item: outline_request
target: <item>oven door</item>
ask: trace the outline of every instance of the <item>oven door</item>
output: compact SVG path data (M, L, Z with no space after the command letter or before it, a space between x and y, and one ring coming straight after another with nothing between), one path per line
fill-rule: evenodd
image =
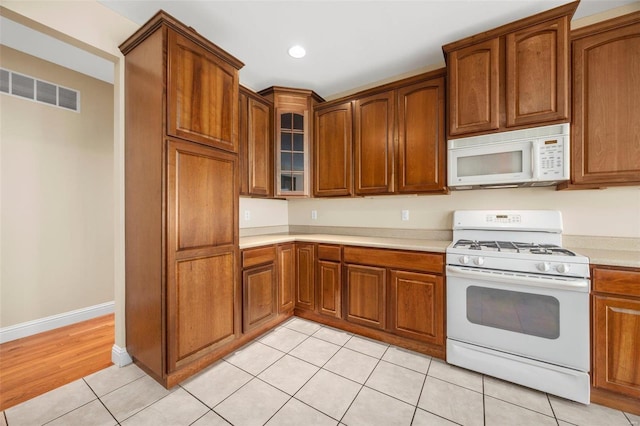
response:
M553 364L589 372L589 280L577 278L556 279L552 277L516 275L511 273L496 271L484 272L470 268L447 265L447 338L456 340Z

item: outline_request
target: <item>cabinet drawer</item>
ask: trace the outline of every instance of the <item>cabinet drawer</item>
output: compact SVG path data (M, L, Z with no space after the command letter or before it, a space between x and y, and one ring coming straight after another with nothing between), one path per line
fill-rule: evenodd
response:
M318 260L326 260L330 261L341 262L341 247L336 245L327 245L319 244L317 249L318 251Z
M368 265L417 271L430 272L442 274L444 261L443 255L439 254L407 251L351 247L344 247L344 263L348 263Z
M593 290L596 292L601 292L640 297L640 270L623 270L615 269L593 268Z
M267 246L251 249L247 249L242 251L242 262L243 268L274 262L276 258L276 250L275 246Z

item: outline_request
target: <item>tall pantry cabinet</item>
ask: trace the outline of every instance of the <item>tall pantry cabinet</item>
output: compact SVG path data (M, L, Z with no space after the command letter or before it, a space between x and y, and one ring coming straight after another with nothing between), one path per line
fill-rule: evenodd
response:
M160 12L120 46L125 58L125 132L126 320L127 350L137 364L166 387L171 387L213 361L225 344L235 340L241 333L241 294L238 272L238 104L238 70L243 64L164 12Z

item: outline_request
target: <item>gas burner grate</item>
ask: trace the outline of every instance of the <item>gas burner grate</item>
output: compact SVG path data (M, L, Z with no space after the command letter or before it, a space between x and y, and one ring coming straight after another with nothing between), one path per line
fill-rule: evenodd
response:
M569 250L565 249L553 244L541 244L520 242L502 241L482 241L461 239L454 244L453 248L458 248L482 251L494 251L512 253L554 255L575 256L575 254Z

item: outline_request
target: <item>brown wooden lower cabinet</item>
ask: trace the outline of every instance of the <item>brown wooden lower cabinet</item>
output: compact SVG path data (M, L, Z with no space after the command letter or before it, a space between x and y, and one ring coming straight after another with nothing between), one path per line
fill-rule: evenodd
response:
M264 322L274 317L277 313L276 298L277 300L276 283L276 273L275 266L272 262L271 264L250 269L243 271L243 332L249 331Z
M320 314L332 316L338 318L342 318L341 299L341 264L338 262L318 260L317 265L317 271L318 303L317 310Z
M345 269L346 286L345 317L346 320L354 323L382 329L386 329L386 269L378 267L346 264Z
M401 336L443 346L445 342L444 323L444 284L442 276L430 274L410 272L398 270L391 270L390 279L389 316L388 321L390 331Z
M296 282L295 265L295 243L289 243L287 244L279 245L277 248L278 270L278 289L279 293L278 298L278 313L290 312L293 310L294 306L295 280Z
M592 401L617 408L640 415L640 269L617 269L602 267L594 267L592 271L593 282L592 313L593 356L592 361Z
M243 267L242 280L243 296L243 333L249 331L268 321L278 314L277 303L278 297L276 259L276 250L274 246L267 246L243 251L242 256Z
M315 245L312 243L295 243L296 253L295 259L296 263L296 276L295 307L304 309L313 310L315 307Z

